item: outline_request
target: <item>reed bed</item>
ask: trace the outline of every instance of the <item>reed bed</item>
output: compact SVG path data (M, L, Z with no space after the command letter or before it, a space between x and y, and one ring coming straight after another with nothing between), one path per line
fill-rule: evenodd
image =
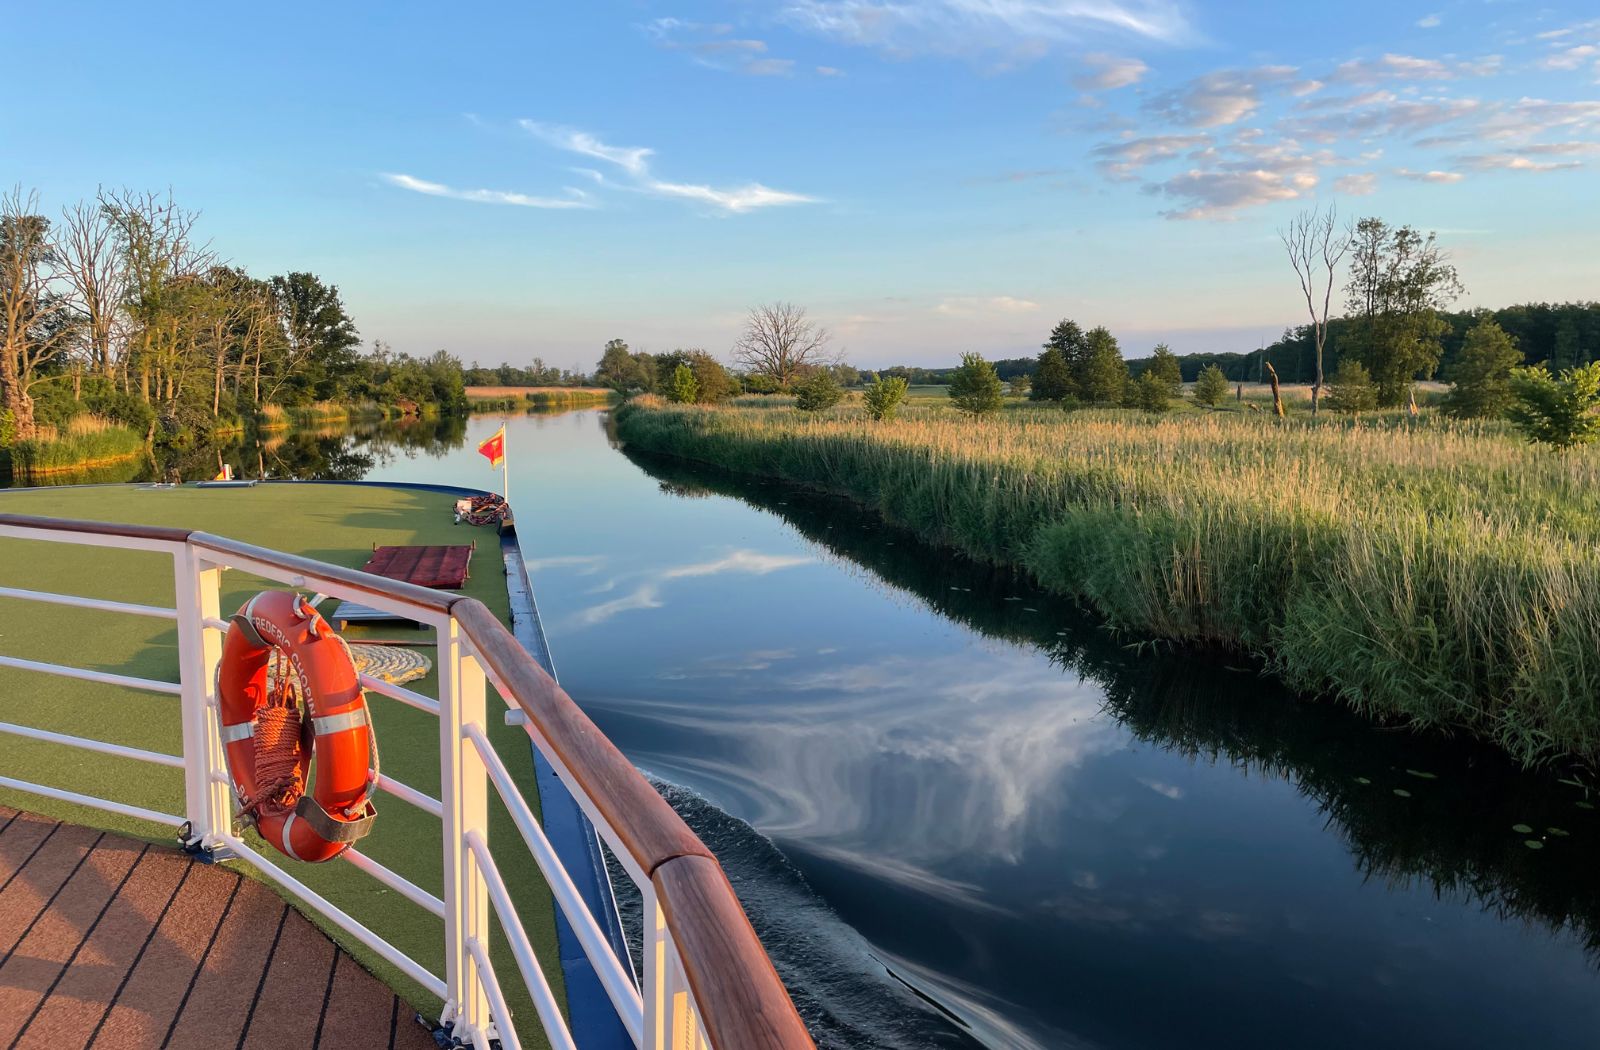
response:
M84 414L72 418L64 428L43 427L36 438L18 442L9 449L13 473L26 477L73 473L133 460L145 453L144 435L99 416Z
M525 408L572 408L604 406L609 404L618 396L611 389L596 387L526 387L504 386L472 386L465 389L473 411L510 411Z
M1019 409L976 422L939 409L910 408L893 424L874 423L848 408L814 418L781 408L675 406L651 398L634 401L618 412L619 434L630 446L847 494L934 541L1028 571L1045 586L1088 602L1118 627L1138 635L1235 647L1259 654L1295 688L1338 696L1367 714L1486 736L1528 765L1560 754L1600 760L1600 453L1557 455L1531 447L1498 427L1431 420L1422 425L1302 420L1284 424L1245 414L1200 414L1163 418L1131 413Z

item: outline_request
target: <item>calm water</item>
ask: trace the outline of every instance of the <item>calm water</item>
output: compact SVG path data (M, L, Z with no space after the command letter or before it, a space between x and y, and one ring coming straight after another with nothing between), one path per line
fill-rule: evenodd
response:
M621 453L608 439L603 412L509 419L512 499L562 682L608 735L648 773L718 853L822 1045L837 1047L1460 1047L1600 1045L1600 820L1580 789L1551 776L1520 775L1485 749L1368 725L1330 705L1297 702L1248 668L1197 656L1128 648L1063 603L885 527L845 505ZM360 437L297 438L276 447L279 472L491 486L499 479L471 449L501 421L484 417L439 433L422 426ZM254 448L229 456L254 464Z

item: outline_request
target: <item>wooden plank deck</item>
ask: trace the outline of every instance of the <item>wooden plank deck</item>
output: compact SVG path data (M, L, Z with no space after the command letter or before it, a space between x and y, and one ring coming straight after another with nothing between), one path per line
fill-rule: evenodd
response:
M327 1048L433 1050L434 1041L409 1007L269 888L228 869L195 861L180 851L0 807L0 1046L16 1048L234 1048L240 1050Z

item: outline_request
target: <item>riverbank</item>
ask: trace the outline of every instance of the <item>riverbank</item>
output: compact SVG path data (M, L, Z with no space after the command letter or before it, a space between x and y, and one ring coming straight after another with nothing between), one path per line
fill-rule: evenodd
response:
M471 412L518 411L530 408L539 409L572 409L610 405L617 397L616 393L608 388L592 387L545 387L477 386L465 388Z
M987 561L1023 569L1052 591L1082 600L1132 635L1233 647L1261 655L1293 688L1338 696L1368 715L1481 735L1529 765L1557 754L1600 759L1600 455L1552 456L1493 428L1439 421L1420 427L1301 421L1281 425L1239 413L1162 418L1133 413L1017 409L980 422L913 406L895 423L878 424L851 408L812 418L782 407L700 408L638 399L616 411L618 434L629 446L847 495L925 537Z

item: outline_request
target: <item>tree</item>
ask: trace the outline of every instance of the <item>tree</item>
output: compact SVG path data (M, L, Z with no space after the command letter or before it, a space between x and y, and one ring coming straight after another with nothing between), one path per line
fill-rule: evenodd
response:
M103 196L93 203L80 202L65 209L57 242L60 269L63 279L71 286L77 309L82 313L90 367L109 379L116 376L127 350L128 331L127 316L123 308L129 297L127 257L118 244L118 227Z
M346 311L336 287L307 272L292 272L286 276L274 276L271 280L287 342L287 361L267 397L270 401L289 382L313 398L329 398L339 394L342 381L353 365L360 339L353 321Z
M1048 345L1039 356L1029 395L1031 400L1060 403L1075 393L1075 384L1064 355L1060 349Z
M697 395L696 400L701 403L719 403L737 394L740 389L738 381L708 352L699 348L675 350L655 358L654 367L658 375L670 377L667 382L669 397L676 384L675 370L680 366L688 366L696 383Z
M796 385L796 407L802 411L819 412L834 407L843 399L843 391L830 373L819 368Z
M1088 351L1083 362L1078 384L1084 401L1094 403L1121 403L1128 379L1128 371L1115 337L1105 327L1095 327L1086 336Z
M620 339L611 339L605 345L602 356L597 366L595 376L597 382L622 394L649 387L639 361L630 351L627 343Z
M1019 397L1027 397L1031 389L1031 376L1025 372L1013 376L1007 382L1008 393L1012 396ZM996 370L998 375L998 367Z
M738 377L745 393L761 395L772 395L779 392L779 387L775 378L762 373L749 373Z
M1183 380L1181 365L1177 357L1165 343L1159 343L1154 349L1150 364L1146 367L1146 371L1155 374L1165 385L1170 397L1181 397Z
M896 377L881 377L874 373L873 380L865 389L864 399L869 416L877 421L889 421L893 419L907 392L908 384L904 378Z
M1331 381L1327 402L1330 409L1339 412L1357 413L1363 411L1369 411L1377 407L1378 397L1377 390L1367 369L1358 361L1352 358L1342 360Z
M1513 339L1486 313L1465 337L1460 355L1451 373L1454 385L1444 400L1444 411L1459 417L1495 417L1503 415L1513 400L1510 381L1511 371L1524 360Z
M962 363L952 373L948 394L955 407L962 411L978 416L998 410L1003 406L1003 387L994 366L977 353L964 353L962 357Z
M785 302L756 306L749 313L744 328L733 349L734 360L749 371L771 375L785 389L808 366L818 366L830 363L827 348L832 337L828 331L810 320L805 309Z
M678 363L674 369L668 396L671 401L686 404L694 403L699 398L699 387L692 369L688 364Z
M7 426L16 439L29 439L36 433L32 388L46 377L43 368L68 351L72 333L67 299L62 295L52 271L56 253L48 219L39 214L37 195L17 188L0 197L0 410L7 418Z
M1314 374L1312 389L1312 413L1318 415L1324 382L1323 363L1332 293L1340 263L1351 247L1352 232L1338 230L1335 207L1330 204L1326 211L1312 209L1299 213L1279 235L1296 273L1311 321L1315 347Z
M1132 385L1134 403L1137 407L1153 413L1163 413L1169 411L1172 394L1170 385L1166 379L1152 369L1146 369Z
M1558 377L1542 367L1520 367L1513 370L1509 381L1514 400L1507 413L1513 424L1532 440L1561 450L1592 442L1600 435L1600 361L1563 370Z
M1206 366L1200 373L1193 391L1195 402L1214 408L1227 398L1229 391L1229 382L1222 370L1216 364Z
M1058 352L1069 376L1067 389L1058 396L1050 396L1045 400L1064 401L1068 396L1085 397L1081 387L1083 371L1091 350L1089 341L1078 324L1069 319L1062 319L1053 329L1043 348L1047 351L1054 350Z
M1392 228L1378 218L1366 218L1358 222L1352 235L1350 283L1347 288L1347 304L1351 316L1351 353L1366 366L1376 384L1380 405L1393 406L1407 402L1417 375L1430 375L1437 366L1442 352L1441 338L1449 328L1438 312L1464 291L1453 266L1431 233L1425 236L1408 226Z

